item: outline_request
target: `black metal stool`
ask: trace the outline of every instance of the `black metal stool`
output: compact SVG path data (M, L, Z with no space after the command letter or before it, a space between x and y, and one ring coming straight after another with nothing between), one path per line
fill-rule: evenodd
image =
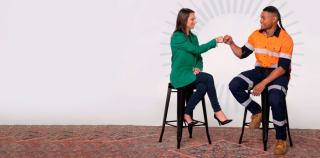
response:
M259 127L259 129L263 130L263 135L264 151L267 151L268 132L268 130L273 129L275 128L269 128L269 123L274 123L270 121L269 122L270 106L269 99L269 94L267 88L262 92L261 100L262 108L262 128ZM242 132L240 137L239 144L243 143L242 142L242 139L245 126L249 126L249 123L246 123L247 110L249 109L245 108L243 123L242 128ZM290 144L290 146L293 146L290 134L289 124L288 113L286 105L286 100L283 102L285 103L286 117L287 122L286 125L288 133ZM248 92L249 96L251 93L251 92L249 89Z
M166 102L162 127L162 131L160 137L159 142L162 142L163 132L164 134L165 125L169 125L175 127L177 127L177 148L180 149L180 145L182 137L182 134L183 128L188 127L187 124L183 125L184 118L184 114L185 102L187 103L193 93L194 88L189 87L185 86L187 87L178 88L177 91L173 91L174 87L169 82L168 88ZM177 105L177 120L171 121L167 121L167 116L169 105L170 100L171 92L178 92ZM209 144L211 144L211 141L208 129L208 125L206 109L205 100L203 97L202 102L202 103L204 118L204 122L199 121L193 119L193 113L190 115L193 120L199 122L196 126L204 126L206 127L206 131ZM189 133L189 137L192 138L192 127L188 129ZM172 122L177 122L177 126L170 124Z

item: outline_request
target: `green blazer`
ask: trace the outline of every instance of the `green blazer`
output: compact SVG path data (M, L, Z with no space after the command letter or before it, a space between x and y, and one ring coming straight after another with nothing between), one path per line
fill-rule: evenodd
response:
M202 72L203 68L203 64L201 54L206 52L212 48L216 48L216 40L214 39L207 43L200 46L199 45L198 40L196 35L189 33L191 38L192 44L190 41L188 37L183 33L179 31L178 31L173 34L170 43L172 53L171 62L172 62L171 66L170 81L173 87L175 88L179 88L188 85L196 80L196 76L194 73L193 68L199 68Z

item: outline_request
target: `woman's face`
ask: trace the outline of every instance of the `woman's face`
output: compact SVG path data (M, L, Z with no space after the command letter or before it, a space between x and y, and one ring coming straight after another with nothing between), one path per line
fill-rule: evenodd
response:
M189 16L189 18L188 18L186 27L189 29L194 29L195 24L197 23L196 18L194 13L190 13Z

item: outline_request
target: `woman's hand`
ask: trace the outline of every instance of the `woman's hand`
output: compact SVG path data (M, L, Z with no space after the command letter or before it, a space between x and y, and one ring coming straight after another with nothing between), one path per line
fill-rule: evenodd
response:
M203 72L198 68L193 68L194 74L196 75L201 72Z
M217 43L223 43L223 36L220 36L215 38Z

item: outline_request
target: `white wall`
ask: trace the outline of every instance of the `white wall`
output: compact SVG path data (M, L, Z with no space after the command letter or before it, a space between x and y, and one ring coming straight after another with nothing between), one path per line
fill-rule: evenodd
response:
M297 128L320 129L318 90L320 86L318 82L320 77L318 60L320 56L319 22L315 19L320 13L318 9L320 2L311 0L300 1L270 0L229 0L225 1L215 0L196 1L176 0L155 1L149 0L120 0L116 1L96 0L54 0L49 1L35 0L1 0L0 8L0 125L31 124L47 125L56 124L86 124L95 125L99 124L138 125L161 125L170 70L170 55L162 55L170 52L170 46L161 44L170 42L170 36L162 32L172 33L175 27L169 23L175 24L176 15L182 6L195 10L198 21L196 32L200 43L205 43L215 37L228 34L232 36L237 45L242 46L253 31L259 28L259 16L263 8L271 3L280 9L285 29L291 34L294 42L293 69L287 99L291 128ZM225 114L235 120L228 127L240 127L242 121L244 108L238 104L228 90L228 84L234 76L245 70L252 69L255 61L254 55L244 60L238 60L233 54L229 46L220 43L218 48L211 50L204 54L204 71L213 75L217 84L218 97ZM176 94L173 94L169 111L168 119L176 119ZM207 107L210 126L218 126L217 122L213 118L213 112L207 97ZM203 119L200 103L195 110L195 118ZM213 14L213 19L203 6L205 3ZM210 2L216 3L217 15ZM201 10L208 19L201 16ZM199 21L203 21L205 25L201 26ZM297 31L302 33L294 35ZM261 98L255 98L258 102Z

